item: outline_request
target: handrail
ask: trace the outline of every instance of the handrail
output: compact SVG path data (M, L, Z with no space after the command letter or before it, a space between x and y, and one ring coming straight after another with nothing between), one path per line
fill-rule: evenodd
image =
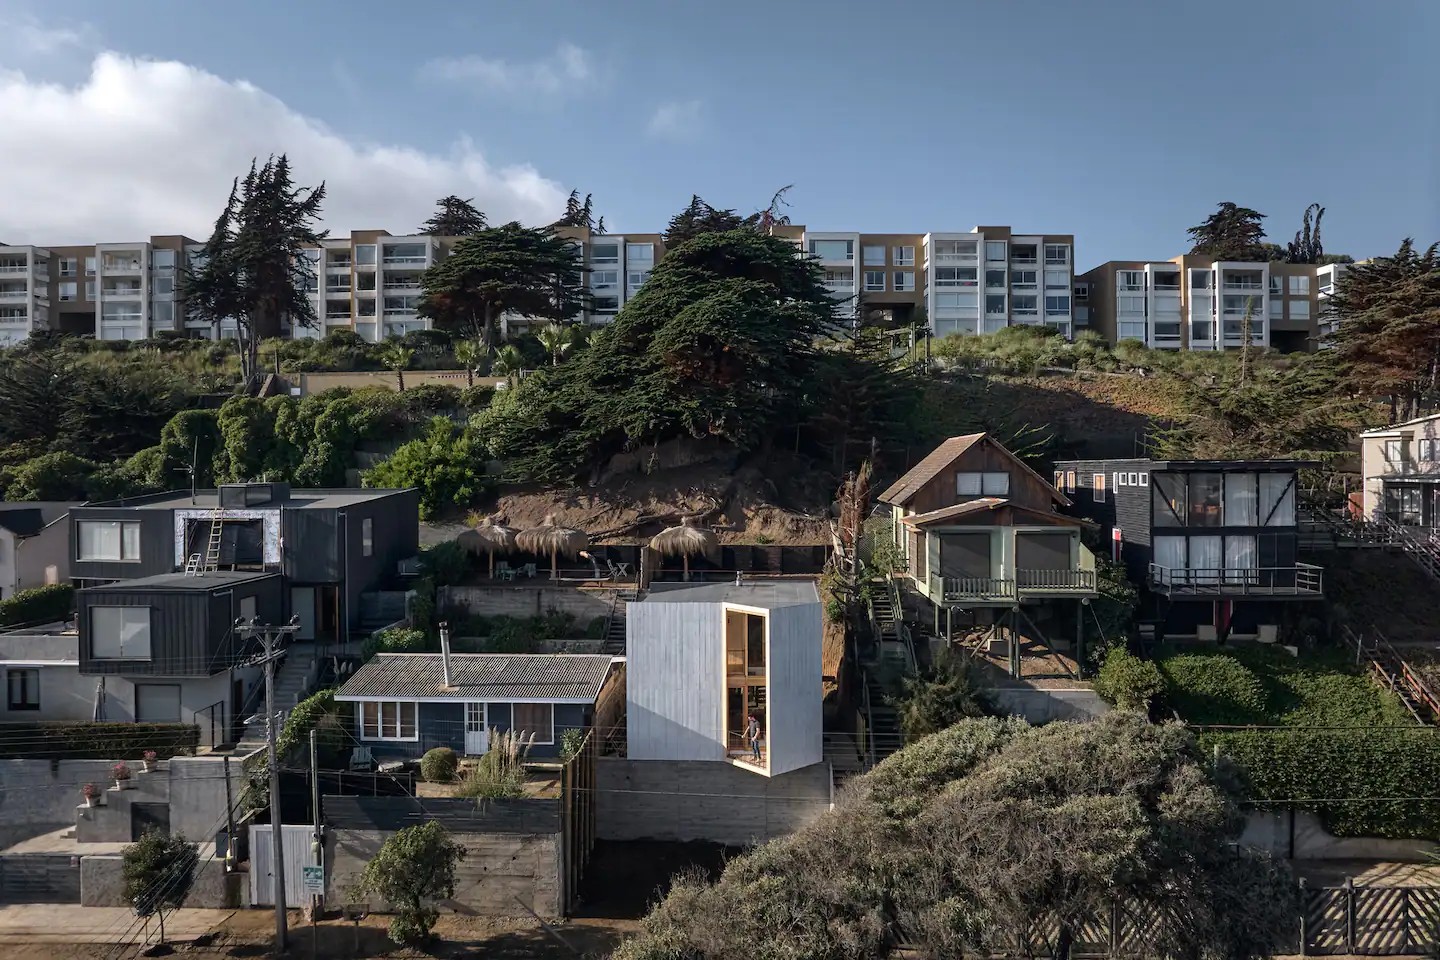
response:
M1348 624L1343 626L1342 637L1356 651L1357 661L1365 661L1382 684L1398 695L1417 722L1426 723L1411 701L1418 701L1429 711L1434 722L1440 722L1440 698L1423 678L1417 674L1399 652L1377 628L1371 628L1372 637L1368 647L1364 636L1355 633Z
M862 667L860 675L862 694L863 712L866 728L864 732L862 748L865 750L868 767L873 768L876 762L874 744L872 707L869 693L868 674Z
M918 676L919 667L911 630L905 622L902 613L901 597L898 584L894 578L887 578L886 585L895 621L897 637L903 642L908 656L910 674Z
M1174 593L1232 593L1271 596L1296 595L1321 595L1323 588L1323 567L1301 562L1289 566L1261 567L1174 568L1151 562L1149 566L1149 580L1151 584Z

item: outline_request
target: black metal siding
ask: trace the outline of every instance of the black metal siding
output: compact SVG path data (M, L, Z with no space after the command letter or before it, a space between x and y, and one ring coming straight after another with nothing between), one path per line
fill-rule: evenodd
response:
M110 588L83 591L78 594L80 646L80 673L85 674L118 674L144 676L210 676L208 643L209 595L204 592L170 592L125 590L122 583ZM149 607L150 612L150 635L151 657L148 661L128 660L122 661L96 660L91 657L91 608L99 606Z
M341 583L342 575L337 531L338 523L338 512L334 510L308 509L282 509L282 524L284 572L294 583L312 585Z
M400 561L418 555L418 491L408 490L349 506L340 511L343 516L344 542L342 546L346 625L352 630L359 625L359 598L361 593L381 588L394 579ZM367 557L363 555L362 529L365 518L372 521L372 554Z
M212 674L228 668L246 654L245 643L235 632L234 622L242 613L242 600L251 597L256 598L256 615L262 623L279 624L286 619L282 579L276 575L262 579L236 584L227 589L219 589L209 594L209 609L208 644L210 668L207 672Z
M1065 491L1075 504L1069 511L1094 521L1101 526L1101 542L1098 548L1107 556L1111 554L1113 530L1119 527L1122 540L1121 558L1132 581L1142 584L1148 576L1148 567L1153 558L1151 539L1150 485L1147 479L1151 466L1148 460L1082 460L1057 462L1054 469L1066 472L1073 471L1077 474L1075 489ZM1117 486L1116 473L1146 474L1146 485ZM1106 495L1104 500L1096 501L1093 489L1093 477L1096 473L1105 475Z
M73 579L102 581L132 579L175 571L173 511L166 509L141 509L121 507L73 507L69 515L71 574ZM77 523L83 520L122 520L140 523L140 561L77 561L79 546Z

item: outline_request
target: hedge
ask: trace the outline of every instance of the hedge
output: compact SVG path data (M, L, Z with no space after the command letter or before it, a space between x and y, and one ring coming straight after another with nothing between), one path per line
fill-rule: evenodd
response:
M1234 763L1247 781L1249 798L1260 807L1291 807L1316 813L1328 831L1335 835L1440 840L1440 730L1429 727L1358 730L1305 729L1204 732L1198 738L1207 752L1219 746L1221 755Z
M1165 683L1155 663L1135 656L1122 647L1116 647L1108 652L1094 682L1094 687L1098 695L1117 708L1148 713L1155 701L1165 690Z
M74 588L68 584L55 584L18 591L10 598L0 601L0 628L25 623L58 621L68 618L74 609Z
M140 760L146 750L154 750L160 759L194 752L199 743L199 726L192 724L161 723L34 721L0 722L0 758L49 759L112 759Z

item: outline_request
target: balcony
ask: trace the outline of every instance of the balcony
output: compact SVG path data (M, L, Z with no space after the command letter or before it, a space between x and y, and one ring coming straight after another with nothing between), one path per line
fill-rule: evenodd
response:
M114 259L107 259L102 262L102 273L108 274L131 273L138 273L142 271L143 261L139 256L134 258Z
M1021 594L1030 593L1062 594L1069 593L1092 594L1096 592L1096 577L1094 569L1062 570L1031 570L1021 569L1016 572L1016 584Z
M932 597L939 599L942 603L977 602L1015 602L1018 598L1015 580L1006 578L966 577L955 578L932 575L930 579L930 590Z
M930 577L930 594L945 603L1014 603L1023 597L1095 595L1096 591L1095 571L1091 570L1036 570L1020 569L1013 578L973 577L952 578L935 575Z
M352 289L348 286L326 286L325 293L327 297L349 298ZM313 288L309 292L316 292Z
M113 299L122 300L129 299L138 300L143 298L142 287L137 286L121 286L102 288L101 294L103 299Z
M385 266L390 267L398 266L401 267L424 267L427 262L427 257L423 255L387 255L381 260Z
M1149 567L1149 581L1152 591L1171 597L1217 598L1242 596L1313 599L1323 595L1323 567L1303 563L1282 567L1178 569L1152 563Z
M1249 281L1247 280L1233 280L1227 279L1223 285L1223 290L1250 291L1258 291L1263 289L1263 284L1258 280Z
M30 295L27 289L23 288L0 288L0 301L7 301L24 300L29 299Z
M29 272L28 266L24 264L0 264L0 275L19 275L23 276Z
M422 288L419 280L410 280L394 281L387 279L384 285L385 291L418 291Z
M348 323L351 319L351 315L348 311L344 312L331 312L327 311L325 315L325 321L328 323Z
M352 262L348 260L341 261L337 260L327 262L325 266L327 271L349 271L352 267Z

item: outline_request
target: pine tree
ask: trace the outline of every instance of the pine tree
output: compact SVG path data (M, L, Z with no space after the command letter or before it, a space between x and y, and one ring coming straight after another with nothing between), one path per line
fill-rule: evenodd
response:
M597 222L593 215L593 204L592 195L587 193L582 200L577 190L572 190L567 200L565 213L552 226L557 227L585 228L598 235L605 233L603 217Z
M1193 244L1190 254L1210 256L1218 260L1231 261L1261 261L1267 259L1263 244L1265 233L1261 223L1265 215L1227 201L1219 204L1217 210L1203 223L1187 230Z
M671 218L663 236L666 246L672 246L705 233L718 233L740 228L746 222L733 210L714 208L697 195L692 195L692 199L685 209Z
M1286 262L1298 264L1317 264L1324 253L1321 237L1321 222L1326 209L1318 203L1311 203L1304 211L1301 229L1296 234L1294 239L1286 247Z
M438 201L436 213L420 227L419 233L425 235L462 237L471 235L485 229L488 225L484 213L473 205L473 198L463 199L453 194Z

